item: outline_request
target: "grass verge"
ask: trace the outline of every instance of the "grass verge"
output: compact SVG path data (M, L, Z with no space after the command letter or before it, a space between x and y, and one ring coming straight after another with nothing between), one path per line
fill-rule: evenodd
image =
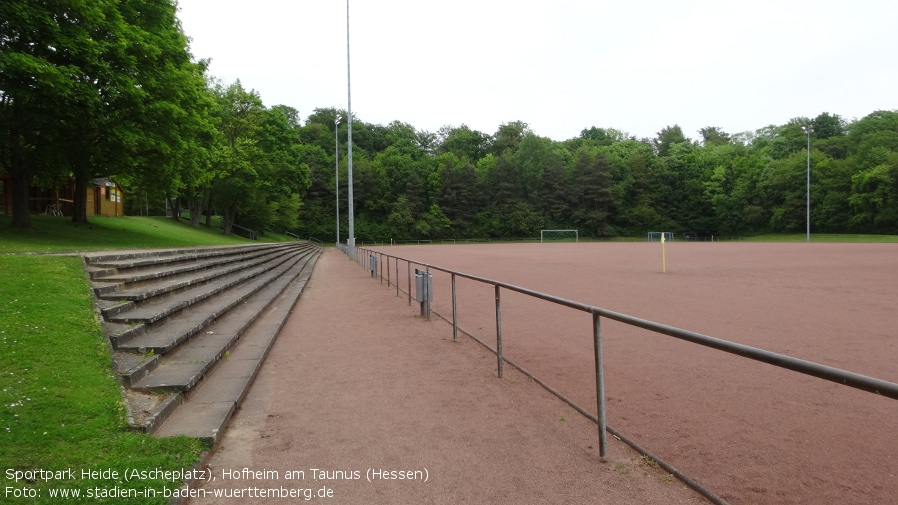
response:
M70 219L43 215L32 216L32 230L24 231L11 228L5 220L0 222L0 253L46 252L66 252L128 248L182 247L192 246L238 244L253 242L248 239L236 236L224 236L219 229L210 229L203 226L195 228L183 221L177 222L170 218L160 217L140 217L134 216L113 218L94 216L89 218L89 224L73 224ZM268 242L291 241L289 237L267 232L261 241Z
M0 473L0 503L58 503L63 500L50 496L53 489L77 490L81 497L65 503L93 503L162 504L168 501L163 495L165 489L174 490L181 481L155 479L126 481L123 474L128 470L178 470L191 466L206 447L200 442L185 437L161 439L128 431L124 402L112 370L107 344L93 308L93 303L80 258L37 256L0 256ZM14 471L63 471L71 469L75 477L49 481L34 478L14 482ZM119 478L84 479L81 471L111 469L119 472ZM110 497L113 489L143 494L133 497ZM109 499L87 498L98 489L105 490Z
M816 242L821 243L894 243L898 242L898 235L845 234L824 234L811 234L810 239L812 243ZM745 238L741 240L756 242L807 242L807 234L769 234Z

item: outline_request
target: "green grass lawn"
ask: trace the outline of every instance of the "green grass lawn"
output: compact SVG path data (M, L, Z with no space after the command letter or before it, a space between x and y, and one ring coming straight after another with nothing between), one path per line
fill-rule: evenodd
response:
M249 243L248 239L224 236L218 229L196 228L169 219L140 217L111 218L91 217L88 225L73 225L69 219L49 216L33 216L33 230L25 232L10 229L8 220L0 218L0 504L60 503L60 499L49 496L52 488L80 489L82 498L64 503L106 503L165 504L162 489L175 489L181 482L156 479L126 482L122 475L127 470L178 470L192 466L206 448L201 442L186 438L160 439L128 430L125 405L112 369L108 345L95 312L89 286L80 258L16 253L66 252L121 248L142 248ZM146 497L98 499L86 497L89 490L116 487L141 491L148 487L160 493L156 498ZM31 479L15 482L7 472L41 470L54 471L72 469L76 478L50 482ZM81 470L117 469L120 479L81 479ZM288 237L268 234L263 241L286 241ZM37 497L15 497L23 488Z
M112 370L107 343L93 308L93 303L80 258L47 256L9 256L0 256L0 472L0 503L59 503L50 496L50 488L79 488L84 497L94 487L173 489L180 483L160 480L125 482L123 478L110 481L82 479L80 473L84 469L149 470L157 468L175 470L191 466L205 448L201 442L186 438L159 439L129 431L124 403ZM51 482L33 480L16 482L8 477L9 470L73 470L77 478ZM80 499L71 503L167 503L161 496L157 499L139 498L107 500ZM39 494L36 498L14 499L7 487L28 489Z
M94 216L89 218L89 224L79 225L72 223L70 219L51 216L37 215L32 217L32 230L26 231L11 229L8 219L0 219L0 253L37 252L62 252L128 248L175 247L248 243L253 241L237 236L226 236L216 228L210 229L203 226L194 228L184 221L177 222L166 217L125 217L111 218ZM288 241L293 240L281 234L266 233L261 241Z
M898 242L898 235L881 235L859 234L816 234L812 233L810 237L811 242L832 243L894 243ZM747 237L739 240L745 241L768 242L806 242L807 238L807 234L769 234L751 237Z

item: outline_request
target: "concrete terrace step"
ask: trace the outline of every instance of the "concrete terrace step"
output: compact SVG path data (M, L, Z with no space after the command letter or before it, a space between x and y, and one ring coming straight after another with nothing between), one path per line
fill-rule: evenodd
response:
M285 247L284 243L267 243L265 244L257 244L171 249L153 249L109 252L87 253L84 257L89 273L94 270L110 270L118 271L127 269L187 261L194 261L205 258L212 258L237 254L250 251L257 251L272 248L276 249Z
M115 252L85 254L85 268L90 278L104 322L104 328L112 343L113 362L129 404L129 423L135 428L151 432L158 428L172 412L179 412L182 398L193 398L195 386L222 390L215 377L223 377L229 392L242 380L247 383L236 388L245 391L267 353L267 349L302 290L321 252L320 245L299 243ZM225 395L233 401L229 412L219 412L218 425L223 427L242 397L242 393Z
M229 356L187 395L181 398L182 403L169 417L154 428L155 435L162 437L183 435L216 443L235 411L245 396L284 322L294 306L311 274L317 255L304 268L301 274L262 314L231 351Z
M139 304L130 302L120 303L110 308L102 309L104 315L108 321L120 323L142 323L146 324L158 321L183 309L249 280L279 266L290 259L294 253L287 253L270 258L250 268L241 268L229 275L218 277L198 285L191 284L189 288L172 293L167 296L156 296Z
M182 277L174 281L162 281L152 286L107 295L97 302L107 320L107 334L115 348L125 347L125 343L147 332L149 321L158 321L156 325L167 319L190 313L192 304L202 303L208 297L206 291L218 291L224 286L234 285L232 281L245 280L247 276L233 277L228 275L244 271L254 265L236 261L234 267L221 267L187 278ZM281 252L281 259L286 258L290 255L312 255L317 249L310 247L300 247L288 254ZM174 311L171 306L180 304L185 298L194 302ZM156 297L156 301L140 306L144 309L138 312L136 303ZM216 316L224 309L203 310L209 316ZM175 293L181 291L177 297L163 298L163 295ZM149 307L155 307L165 314L161 315ZM183 290L192 287L192 292ZM192 298L191 293L199 295ZM250 271L250 277L256 271Z
M237 341L257 318L308 266L308 262L302 262L295 265L275 281L270 283L256 295L217 320L200 334L181 345L175 351L165 354L156 368L145 377L132 385L132 389L140 391L156 391L187 392L200 380L205 372L228 351L232 344Z
M108 282L127 287L121 287L114 292L101 297L105 299L117 299L140 300L156 294L146 286L159 286L166 290L172 290L195 283L199 281L239 269L245 265L255 264L259 259L275 257L283 253L284 249L268 249L238 255L233 255L202 261L181 262L176 265L156 266L136 272L114 274L100 278L104 283Z
M236 306L244 302L258 291L280 282L283 277L289 277L297 262L301 263L314 253L306 252L292 258L280 266L231 289L219 296L212 297L186 309L146 331L127 340L118 339L114 344L117 348L144 353L150 351L157 353L166 353Z

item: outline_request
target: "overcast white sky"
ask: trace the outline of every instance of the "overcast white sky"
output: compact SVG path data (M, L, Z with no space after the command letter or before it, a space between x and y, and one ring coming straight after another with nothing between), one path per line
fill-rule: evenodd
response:
M722 0L473 0L351 0L349 13L351 53L352 111L359 120L385 125L396 119L422 130L435 131L443 125L466 125L492 135L503 122L526 121L535 133L558 141L574 137L590 126L615 128L639 137L652 137L666 125L679 124L688 137L697 138L700 127L717 126L732 134L827 111L851 120L881 109L898 110L898 0L756 0L751 2ZM230 83L239 78L246 88L258 91L266 106L285 104L298 109L303 120L316 108L347 109L347 12L345 0L179 0L181 20L195 58L212 58L210 73Z

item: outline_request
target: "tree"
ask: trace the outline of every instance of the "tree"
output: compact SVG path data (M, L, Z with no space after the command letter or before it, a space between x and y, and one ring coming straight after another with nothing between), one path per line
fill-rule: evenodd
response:
M542 184L544 171L551 170L564 165L570 157L569 153L561 147L556 150L556 143L549 139L528 133L522 140L513 157L513 163L520 175L520 195L523 200L535 206L539 204L538 198Z
M112 1L104 1L66 6L40 3L26 0L9 0L0 5L0 125L0 162L12 178L13 194L13 228L30 228L29 190L36 175L46 176L62 171L69 160L66 149L73 124L63 116L69 108L81 106L79 112L95 107L99 99L92 90L94 81L102 79L105 84L109 75L97 75L96 71L103 68L107 55L117 49L111 39L122 34L121 19ZM93 119L93 114L83 119ZM76 155L84 155L81 149Z
M471 130L467 125L463 124L459 127L455 128L446 125L439 130L438 134L442 139L437 149L437 153L441 154L446 153L451 153L461 159L467 159L470 163L475 163L489 152L492 144L492 140L489 135L476 130Z
M88 181L95 176L121 174L126 179L143 170L164 170L168 176L155 178L162 185L178 179L171 171L173 164L189 164L203 155L192 140L210 132L203 115L203 63L192 63L185 37L176 18L174 2L141 0L122 2L107 0L58 4L11 0L0 5L0 21L3 29L0 38L0 117L4 118L0 146L0 159L14 180L14 227L29 228L28 190L34 177L73 176L75 181L73 221L86 222L86 190Z
M531 132L528 124L521 121L514 121L507 123L500 125L493 138L493 142L492 146L493 152L496 156L501 156L506 150L515 151L521 143L526 135Z
M223 218L224 233L230 235L238 213L261 204L259 191L257 191L258 175L254 161L261 159L264 154L256 143L262 126L265 108L258 94L254 91L246 91L239 80L226 87L220 84L216 86L217 102L215 113L218 120L219 140L214 151L213 164L216 173L213 184L214 202Z
M726 133L719 127L709 127L711 126L700 129L699 132L702 137L702 145L706 147L714 145L725 145L731 142L730 135Z
M845 122L839 115L831 115L827 112L823 112L812 120L813 132L815 138L821 140L845 135Z
M881 131L887 131L898 132L898 111L892 111L878 110L851 124L848 128L850 137L857 143L861 142L866 136L874 132Z
M436 201L448 219L455 234L467 229L473 224L474 217L481 207L481 201L476 173L474 167L466 160L461 160L450 153L441 156L437 161L441 166L441 186Z
M898 176L898 163L886 164L877 165L852 176L852 193L849 202L855 213L851 220L852 224L856 226L859 231L895 233L898 229L898 186L896 186L896 176ZM895 161L898 161L897 155Z
M673 126L668 126L664 128L656 134L656 138L652 140L653 145L657 155L663 157L667 156L672 145L688 141L679 125L674 124Z
M604 155L598 152L594 148L582 147L575 154L572 170L575 191L574 196L575 204L573 216L578 226L583 227L588 235L601 236L612 234L610 215L617 207L611 192L611 167Z

